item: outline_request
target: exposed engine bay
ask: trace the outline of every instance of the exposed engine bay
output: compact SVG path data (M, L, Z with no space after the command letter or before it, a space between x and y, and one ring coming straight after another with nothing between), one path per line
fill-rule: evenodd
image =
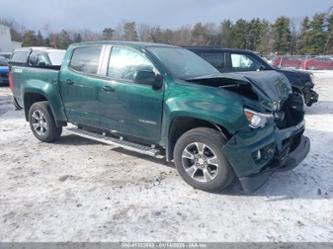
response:
M274 71L267 71L265 72L253 72L231 73L213 75L191 79L187 79L186 81L197 84L220 88L236 93L253 101L259 101L267 112L271 112L274 116L275 123L279 129L287 128L296 125L302 121L304 117L304 100L302 94L293 90L287 78L283 75Z

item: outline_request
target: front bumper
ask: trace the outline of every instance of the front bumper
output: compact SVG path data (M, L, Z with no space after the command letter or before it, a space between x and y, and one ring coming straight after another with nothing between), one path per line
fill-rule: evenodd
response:
M233 136L223 148L223 151L238 177L243 188L247 192L253 192L265 183L273 172L289 170L295 168L306 156L310 149L310 140L303 135L304 127L304 122L302 122L296 126L295 126L284 129L279 129L272 126L256 130L239 132L239 133Z
M313 90L309 88L305 88L307 89L303 90L304 99L305 103L307 106L311 106L314 103L318 102L319 94Z

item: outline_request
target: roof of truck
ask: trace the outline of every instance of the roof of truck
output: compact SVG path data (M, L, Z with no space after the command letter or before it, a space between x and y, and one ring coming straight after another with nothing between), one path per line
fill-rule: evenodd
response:
M182 46L185 48L191 50L200 51L221 51L232 52L249 53L256 53L256 52L246 49L230 48L218 47L200 46Z
M88 45L94 45L92 44L101 45L124 45L137 48L156 47L176 47L176 46L168 44L154 43L148 42L144 42L126 41L90 41L88 42L83 42L71 44L71 47L78 47Z

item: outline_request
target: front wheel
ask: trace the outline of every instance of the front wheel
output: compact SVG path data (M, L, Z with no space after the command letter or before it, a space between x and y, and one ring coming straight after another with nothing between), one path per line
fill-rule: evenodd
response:
M30 107L29 114L29 119L30 127L35 137L41 141L46 142L52 142L59 138L61 135L62 131L62 127L57 127L50 109L48 103L49 102L44 101L43 102L39 102L35 103Z
M217 192L222 190L228 186L234 179L234 173L228 162L222 152L222 148L226 141L220 132L209 128L195 128L183 134L178 140L175 146L174 153L174 158L176 167L180 175L187 183L195 188L211 192Z

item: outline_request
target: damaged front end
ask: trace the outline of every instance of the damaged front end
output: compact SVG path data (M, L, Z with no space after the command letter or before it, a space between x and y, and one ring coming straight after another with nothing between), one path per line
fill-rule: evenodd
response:
M264 184L272 173L276 171L287 170L294 168L305 158L309 151L310 147L310 142L308 138L303 135L304 129L304 103L303 96L297 92L293 92L291 87L288 81L284 75L274 72L248 72L250 73L234 74L223 74L211 77L191 79L191 82L217 87L240 95L243 99L245 124L242 128L232 135L227 144L222 149L229 162L232 166L242 185L245 191L252 192Z

